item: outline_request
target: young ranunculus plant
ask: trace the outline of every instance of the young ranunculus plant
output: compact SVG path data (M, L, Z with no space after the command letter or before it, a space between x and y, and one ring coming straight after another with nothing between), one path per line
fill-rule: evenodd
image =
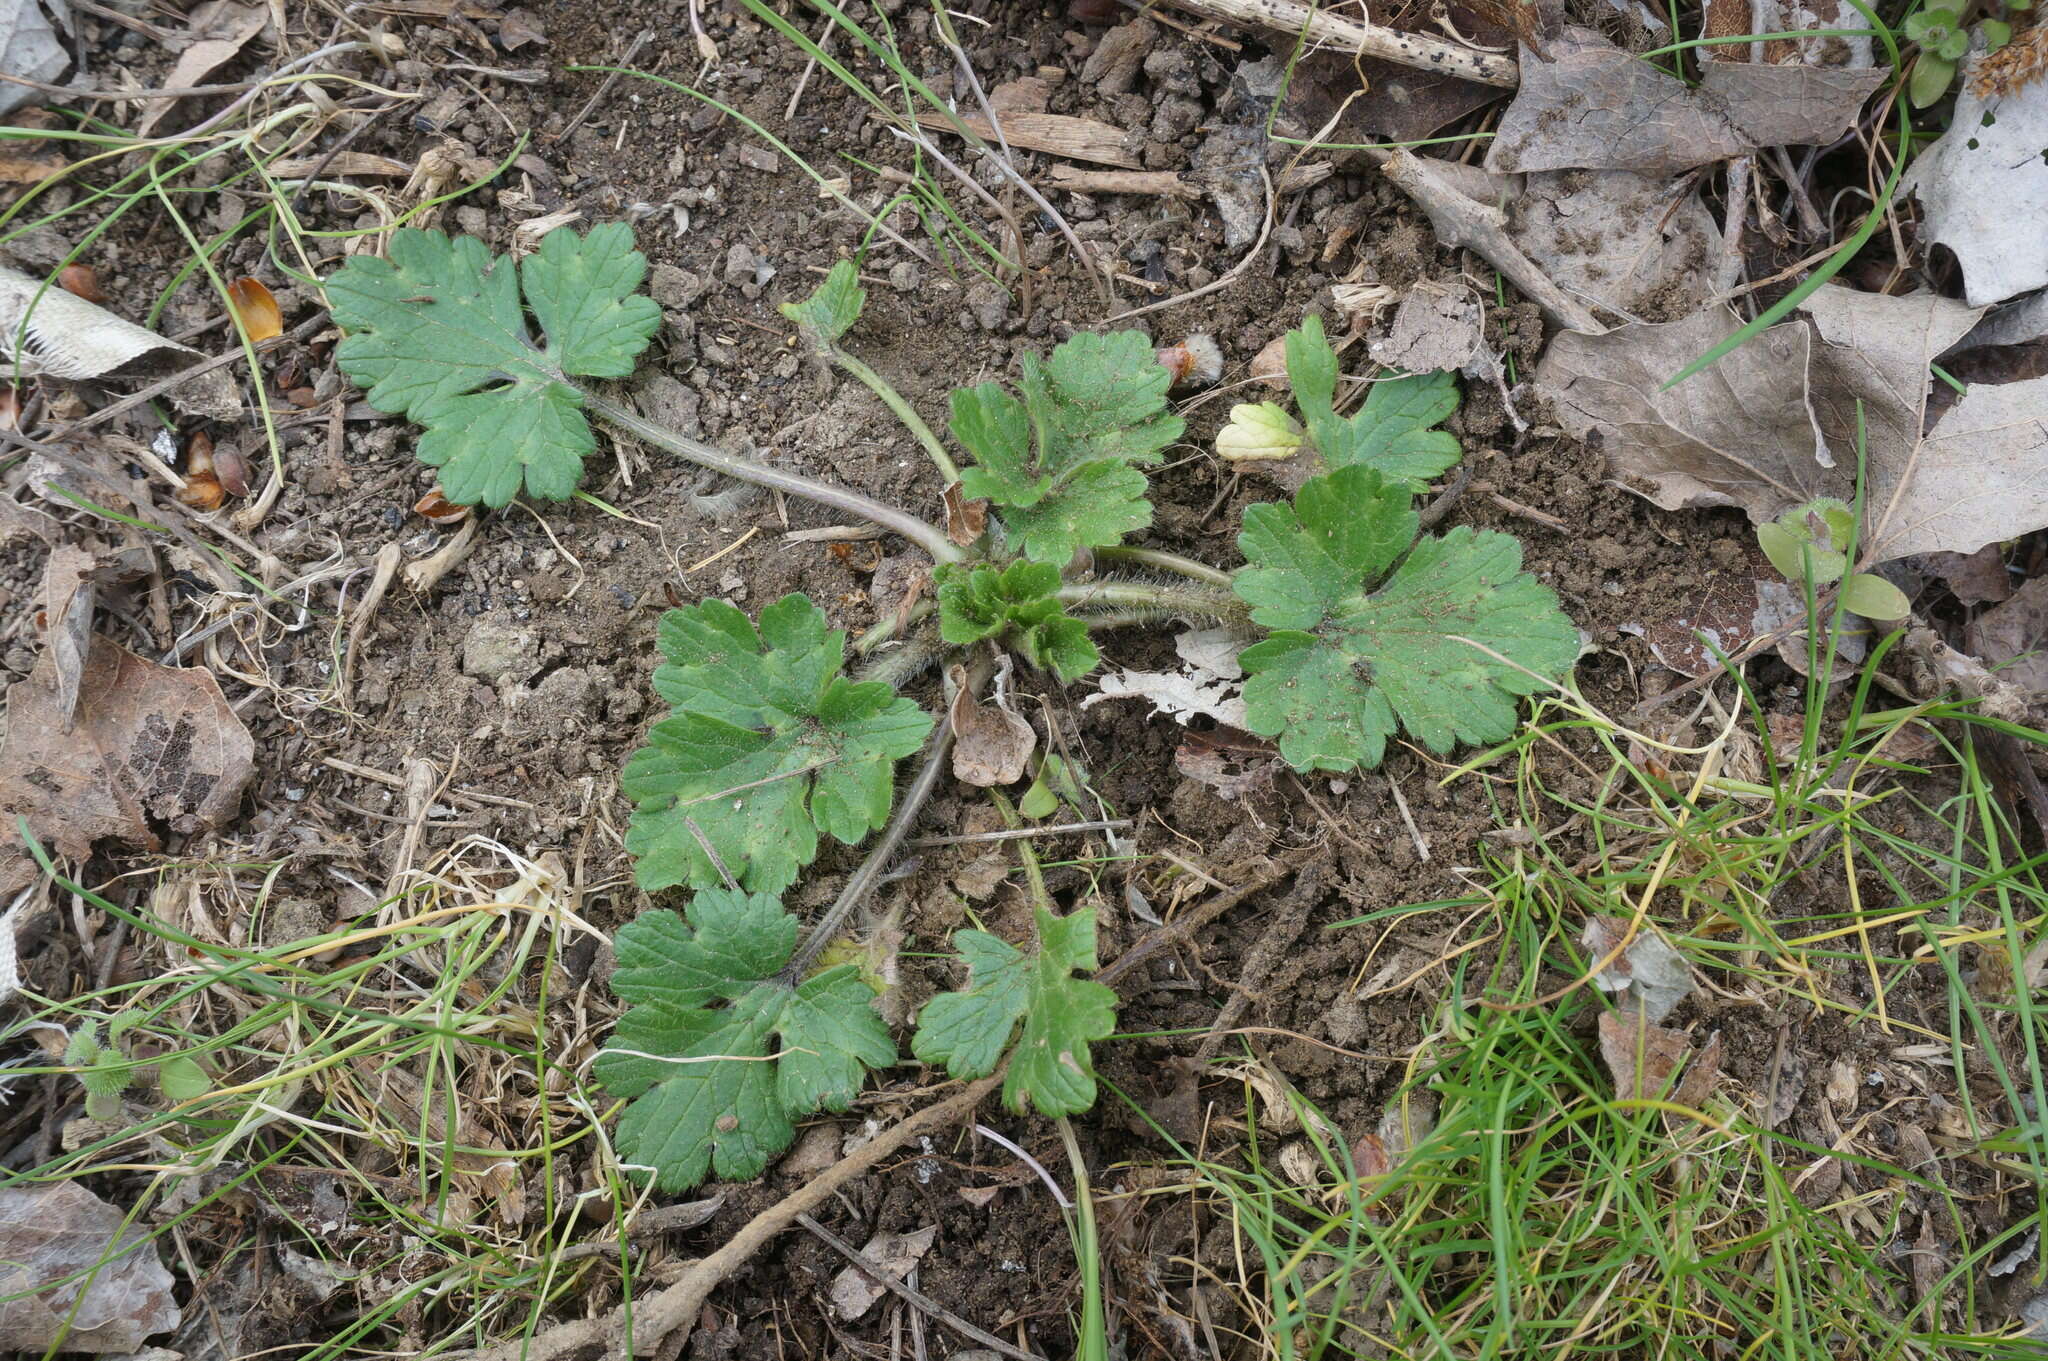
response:
M1287 369L1299 418L1275 401L1236 406L1216 445L1224 459L1305 461L1311 471L1292 501L1246 508L1236 569L1124 543L1153 522L1149 475L1184 432L1167 396L1194 344L1162 356L1140 332L1081 334L1023 362L1014 384L989 381L951 393L948 445L892 386L843 347L866 301L853 261L842 261L810 297L783 306L812 356L873 389L929 454L949 516L944 527L856 492L742 458L652 423L576 380L624 377L659 322L626 228L551 232L538 253L519 263L434 232L395 232L388 261L354 257L327 283L345 371L379 404L427 427L418 445L452 502L501 505L520 492L559 500L576 490L594 418L706 467L868 520L930 556L932 589L849 641L805 595L784 596L752 618L723 600L678 607L662 617L654 688L670 706L622 774L635 810L627 839L644 890L691 889L681 911L650 911L620 933L614 991L631 1005L594 1068L627 1103L618 1145L666 1190L760 1172L812 1110L843 1108L897 1049L855 965L815 966L880 878L950 763L959 723L980 743L1031 733L1001 690L1013 660L1072 684L1099 666L1098 633L1186 618L1264 635L1240 653L1243 722L1300 771L1372 769L1400 731L1436 751L1510 736L1521 698L1570 670L1579 640L1552 593L1522 569L1518 542L1495 531L1423 535L1413 497L1463 456L1441 424L1459 402L1451 374L1400 375L1374 382L1357 412L1340 415L1338 360L1314 317L1286 338ZM1116 996L1097 981L1093 911L1058 916L1026 850L1034 881L1033 939L1015 942L974 928L953 936L965 977L926 1004L909 1044L914 1055L964 1078L1006 1069L1010 1106L1064 1117L1096 1099L1091 1048L1114 1031ZM853 845L873 837L870 851L808 933L779 901L830 839ZM1077 796L1075 767L1050 753L1027 763L1028 745L960 772L984 784L1024 769L1024 816L1043 815ZM895 687L933 666L957 686L937 721ZM916 773L898 802L896 763L921 751Z

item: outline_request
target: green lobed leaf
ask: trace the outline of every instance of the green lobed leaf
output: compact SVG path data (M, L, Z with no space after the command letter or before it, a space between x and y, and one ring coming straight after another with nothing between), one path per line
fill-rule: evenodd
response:
M866 295L859 282L858 267L852 259L837 262L817 289L801 303L781 304L779 310L798 325L815 349L830 349L857 320L864 306Z
M1035 912L1039 948L1028 955L995 935L971 929L955 933L954 945L970 968L967 988L934 996L920 1015L911 1050L924 1063L945 1064L952 1077L973 1078L993 1072L1021 1019L1022 1029L1004 1084L1004 1103L1019 1114L1031 1108L1046 1116L1074 1115L1088 1109L1097 1097L1090 1045L1114 1033L1117 995L1104 984L1072 977L1074 971L1096 969L1095 914L1090 908L1059 918L1041 908Z
M1019 560L1000 570L984 565L944 564L934 572L940 613L940 633L944 642L964 646L998 636L1034 666L1054 672L1063 682L1071 682L1095 669L1100 652L1089 638L1085 623L1069 615L1055 594L1060 584L1060 569L1049 564Z
M664 908L645 913L618 933L612 989L629 1007L593 1066L593 1075L608 1091L629 1101L615 1137L631 1162L651 1168L657 1187L674 1193L695 1186L711 1172L729 1180L756 1177L793 1138L795 1120L821 1108L844 1111L857 1095L867 1071L895 1063L896 1051L886 1025L870 1006L875 995L851 964L830 968L797 983L778 976L794 949L798 922L771 896L714 888L695 895L680 915Z
M1443 371L1384 379L1371 383L1363 408L1349 418L1338 417L1334 409L1339 364L1318 317L1311 315L1284 339L1288 376L1310 438L1330 470L1365 465L1392 479L1402 480L1412 492L1462 459L1462 449L1453 434L1433 428L1454 413L1460 400L1453 374Z
M1033 560L1062 565L1080 548L1113 544L1152 521L1142 466L1158 462L1163 448L1181 436L1184 423L1166 408L1171 378L1142 332L1077 335L1054 349L1044 361L1027 354L1018 383L1021 399L993 382L953 392L950 431L977 461L962 473L962 494L992 500L1011 539Z
M1515 729L1518 699L1568 670L1578 654L1578 635L1551 591L1521 569L1520 543L1508 535L1460 528L1441 538L1414 539L1416 521L1407 492L1361 466L1309 480L1291 504L1248 507L1239 541L1248 563L1235 583L1255 622L1273 631L1241 656L1249 730L1278 740L1282 756L1298 770L1346 770L1378 766L1389 738L1401 727L1432 750L1505 739Z
M719 862L744 888L780 892L816 856L821 832L851 845L883 825L893 800L893 763L921 747L933 726L930 717L883 682L853 682L842 677L846 641L807 597L792 593L762 610L758 628L731 604L713 599L666 613L658 636L666 662L655 674L655 690L674 707L625 766L620 787L636 806L626 837L641 888L652 891L681 884L707 889L722 883Z
M625 224L607 224L582 235L558 229L523 264L492 254L477 239L405 228L391 234L388 259L354 255L325 284L333 319L348 332L336 352L342 369L379 410L404 414L425 428L416 446L420 461L441 469L442 492L455 503L503 506L522 490L541 499L565 500L573 493L595 442L570 376L624 378L661 321L658 305L636 293L647 267ZM530 339L527 310L545 333L545 346Z

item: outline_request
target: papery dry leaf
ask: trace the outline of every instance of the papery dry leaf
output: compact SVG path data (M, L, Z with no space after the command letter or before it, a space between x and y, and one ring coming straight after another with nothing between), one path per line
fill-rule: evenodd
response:
M161 1263L157 1246L141 1223L127 1224L124 1211L68 1180L0 1190L0 1321L0 1347L18 1355L40 1355L47 1351L111 1353L137 1351L149 1336L178 1327L181 1315L173 1294L174 1279Z
M1672 1093L1672 1100L1680 1105L1696 1109L1702 1108L1711 1096L1720 1078L1723 1047L1722 1031L1716 1030L1688 1063Z
M959 482L953 482L941 492L945 517L945 531L950 542L960 547L966 547L977 541L986 530L990 503L987 498L965 499Z
M1669 611L1623 628L1642 637L1660 664L1691 679L1722 669L1715 652L1731 658L1772 627L1767 613L1760 608L1758 589L1760 583L1777 580L1777 574L1753 540L1747 544L1743 562L1730 569L1705 570L1657 602Z
M1811 402L1822 432L1839 465L1853 471L1860 403L1868 471L1864 551L1882 560L1938 549L1968 552L1995 538L2012 537L1957 524L1952 505L1961 487L1945 485L1944 470L1920 442L1933 362L1972 330L1984 310L1926 293L1898 297L1827 285L1812 293L1802 306L1818 334L1810 366ZM1968 543L1930 541L1930 535L1952 539L1956 529L1977 537ZM2048 523L2047 512L2034 525ZM2040 483L2048 493L2048 475Z
M1674 320L1693 313L1713 291L1713 263L1722 251L1722 232L1691 181L1616 171L1543 172L1499 179L1513 189L1505 196L1509 236L1566 294L1628 318L1654 322Z
M1485 351L1484 309L1470 288L1422 279L1400 301L1386 334L1371 339L1367 348L1373 361L1404 373L1425 373L1439 370L1462 371Z
M25 817L34 836L64 856L83 860L102 839L156 851L161 843L152 823L184 834L222 823L232 814L253 771L253 741L206 669L158 667L103 637L93 637L83 673L73 732L63 732L55 655L46 649L30 675L9 688L6 745L0 756L0 812L10 833L17 815Z
M1225 727L1207 731L1188 731L1175 751L1176 770L1213 791L1228 803L1271 788L1285 764L1274 745L1248 733Z
M2022 584L2009 599L1978 616L1970 625L1971 650L2001 679L2018 685L2037 696L2048 694L2048 577L2035 577Z
M44 569L42 612L46 630L45 648L51 660L60 733L69 733L73 730L82 679L91 643L98 584L91 575L98 562L95 555L75 546L61 545L53 549Z
M887 1275L899 1281L905 1278L929 1250L936 1236L937 1226L933 1225L908 1233L880 1232L871 1237L862 1249L865 1256ZM835 1277L829 1293L835 1310L842 1320L851 1321L862 1318L886 1292L886 1287L875 1282L861 1267L848 1266Z
M522 7L515 7L506 11L501 19L498 36L500 46L507 52L514 52L525 46L536 43L546 45L548 41L541 23L528 11Z
M0 267L0 367L29 376L45 374L64 379L99 378L163 351L195 356L200 352L164 338L64 290L10 268ZM184 411L226 421L240 415L240 400L225 369L215 369L170 389L165 395ZM26 341L18 355L13 349L17 334Z
M1819 144L1831 141L1849 127L1864 102L1890 75L1887 69L1720 62L1705 63L1701 85L1689 88L1672 75L1618 47L1593 30L1569 26L1547 42L1548 56L1523 48L1519 90L1503 117L1487 155L1486 168L1500 172L1607 168L1667 176L1770 146Z
M281 311L271 291L257 278L245 276L232 281L226 289L230 312L237 326L253 343L283 334Z
M1597 1024L1601 1054L1615 1082L1617 1096L1636 1100L1662 1098L1688 1047L1685 1033L1647 1022L1632 1002L1624 1002L1620 1010L1602 1011Z
M0 6L0 71L32 81L51 83L61 76L72 61L63 35L75 31L76 21L66 0L8 0ZM48 98L30 85L0 81L0 114L9 113L28 102Z
M1974 553L1935 552L1923 556L1919 561L1922 570L1947 582L1958 602L1967 605L2002 602L2013 594L2012 579L2000 545L1990 544Z
M1902 469L1872 467L1874 490L1905 480L1906 492L1888 513L1873 495L1866 516L1878 525L1869 532L1873 549L1882 560L1941 549L1966 552L2048 526L2048 424L2041 416L2048 408L2048 376L2007 384L1976 384L1941 418Z
M966 668L955 663L947 672L953 693L948 715L956 738L951 762L955 777L978 788L1010 785L1023 778L1036 743L1035 732L1027 721L1000 703L980 704L966 684Z
M1690 964L1655 928L1643 924L1616 957L1608 959L1629 928L1629 921L1614 916L1590 915L1582 932L1581 943L1594 962L1608 960L1591 979L1600 991L1622 994L1621 1004L1624 1011L1639 1011L1651 1025L1662 1021L1694 988Z
M1740 322L1724 308L1716 307L1674 323L1627 326L1598 336L1569 332L1557 336L1535 373L1537 391L1554 401L1559 422L1576 439L1600 431L1610 476L1664 509L1739 505L1759 524L1795 504L1828 494L1848 499L1850 472L1820 446L1819 427L1806 393L1813 333L1797 321L1769 328L1684 383L1663 391L1664 382L1737 329Z
M2048 283L2048 232L2039 228L2048 218L2048 160L2040 154L2048 145L2048 81L2034 80L2009 89L1980 91L1973 77L1985 61L1981 56L1967 63L1948 131L1912 160L1901 189L1917 195L1922 207L1922 240L1948 246L1962 268L1965 299L1975 306L1997 302Z
M1124 671L1103 673L1098 679L1098 693L1085 697L1079 704L1084 709L1110 699L1141 698L1151 702L1154 714L1166 713L1185 726L1193 716L1206 716L1240 730L1248 726L1245 705L1236 683L1185 673Z
M200 85L213 70L232 59L269 24L270 14L265 7L237 3L233 0L212 0L192 12L188 28L194 40L181 51L163 86L166 90ZM135 133L138 138L147 138L162 119L180 105L173 99L150 101Z

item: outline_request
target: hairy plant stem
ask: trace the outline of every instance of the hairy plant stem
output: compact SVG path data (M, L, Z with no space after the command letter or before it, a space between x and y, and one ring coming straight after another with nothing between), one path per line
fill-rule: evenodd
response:
M921 444L948 486L960 480L959 470L939 438L893 385L862 361L835 344L820 347L824 356L876 395Z
M1230 621L1242 621L1246 615L1246 606L1233 593L1187 586L1163 585L1144 582L1104 580L1063 585L1056 594L1060 602L1071 607L1159 611Z
M699 465L752 484L778 490L866 520L917 544L939 563L959 562L965 557L940 528L899 509L851 490L769 466L690 438L644 418L626 406L584 389L586 410L636 438Z
M799 983L825 949L838 935L847 920L875 886L931 796L948 765L953 742L951 726L942 716L928 745L925 761L905 793L888 827L846 883L838 897L811 930L778 977L787 986Z
M1193 559L1167 551L1135 547L1118 546L1095 549L1098 560L1155 568L1226 589L1233 583L1231 574Z

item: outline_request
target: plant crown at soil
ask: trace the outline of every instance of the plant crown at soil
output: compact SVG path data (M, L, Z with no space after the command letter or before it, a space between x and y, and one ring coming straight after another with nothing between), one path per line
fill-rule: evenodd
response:
M1412 496L1462 457L1456 438L1437 427L1458 405L1451 374L1407 375L1375 383L1358 413L1339 416L1337 356L1313 316L1285 340L1298 423L1275 402L1237 408L1244 458L1298 457L1319 467L1289 503L1249 506L1237 541L1246 561L1221 592L1217 570L1155 552L1146 560L1187 573L1196 585L1085 578L1092 557L1152 523L1146 472L1184 432L1167 399L1171 378L1142 332L1079 335L1022 362L1015 392L993 381L952 393L949 433L973 461L960 471L949 535L872 501L945 561L933 571L936 627L907 607L864 642L864 651L908 629L907 657L995 646L1070 683L1100 663L1090 631L1183 613L1248 621L1263 636L1242 651L1248 724L1300 771L1372 769L1401 729L1436 752L1511 736L1520 699L1568 672L1580 642L1552 593L1522 569L1518 541L1490 530L1421 535ZM830 837L857 844L890 820L896 762L933 741L934 720L887 682L847 678L848 640L805 595L789 594L750 618L727 602L710 599L663 615L655 689L672 707L625 766L621 787L636 806L627 840L642 889L694 889L681 911L650 911L620 933L614 991L631 1005L597 1063L596 1076L627 1101L619 1146L666 1190L760 1173L810 1111L847 1106L870 1070L894 1064L897 1053L857 967L810 968L861 890L851 887L803 946L779 899ZM433 231L394 233L390 262L355 257L328 284L346 370L382 409L402 411L428 428L419 445L452 500L503 504L518 491L566 498L593 443L573 376L624 377L660 319L635 291L646 268L623 225L559 232L519 265ZM1039 905L1028 949L973 929L953 937L968 980L923 1008L911 1051L961 1078L989 1074L1010 1053L1004 1096L1012 1108L1062 1116L1086 1110L1096 1097L1090 1045L1113 1032L1116 996L1080 974L1096 967L1093 911L1059 917ZM856 374L902 415L943 470L952 458L883 379L838 348L865 304L855 263L842 260L808 299L784 307L817 357ZM1026 809L1049 815L1067 770L1040 761ZM859 495L776 472L777 484L845 510ZM740 476L768 476L721 452L677 440L676 451ZM913 801L869 860L893 848ZM543 347L528 337L528 310L548 337Z

